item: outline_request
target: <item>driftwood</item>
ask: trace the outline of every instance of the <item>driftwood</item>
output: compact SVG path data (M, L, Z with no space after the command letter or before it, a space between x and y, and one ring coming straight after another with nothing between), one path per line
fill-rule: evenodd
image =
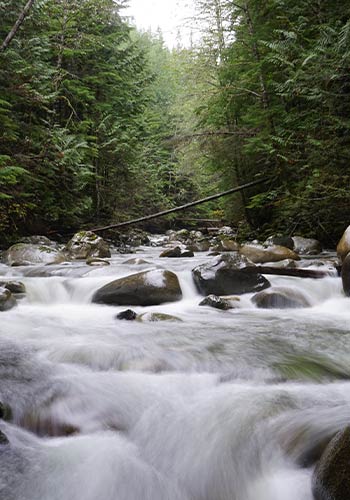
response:
M262 266L258 265L249 269L249 272L255 272L263 274L272 275L290 276L293 277L306 278L321 279L330 276L329 272L316 270L312 270L301 268L277 268L266 266Z
M4 52L8 47L12 40L16 35L16 34L20 27L23 23L29 12L34 3L35 0L28 0L22 11L18 17L17 20L11 30L6 37L3 42L0 48L0 52Z
M254 186L260 184L265 183L271 179L265 178L264 179L260 179L217 194L177 207L146 216L124 222L119 223L97 228L90 229L94 232L99 232L111 229L114 229L128 226L160 217L173 213L185 210L192 207L229 195Z

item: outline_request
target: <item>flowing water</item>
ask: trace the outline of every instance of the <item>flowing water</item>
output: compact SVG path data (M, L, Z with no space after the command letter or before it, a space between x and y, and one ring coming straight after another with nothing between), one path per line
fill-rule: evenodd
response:
M109 267L93 268L77 263L69 265L13 268L0 266L0 275L24 281L28 294L15 309L0 314L0 400L12 408L12 418L0 425L10 442L10 446L0 446L0 499L5 500L312 500L311 477L317 455L334 433L350 421L350 301L342 295L340 279L331 276L321 280L268 277L275 284L301 289L313 304L311 308L292 310L263 310L255 308L248 295L241 297L239 309L224 311L198 306L200 299L192 282L191 268L210 259L204 253L188 259L159 259L160 248L142 248L136 256L149 262L139 264L125 263L131 256L114 254ZM182 322L129 322L115 319L116 314L126 308L91 304L91 297L98 288L116 278L158 266L173 270L179 276L184 298L176 303L144 308L133 307L136 312L155 311L177 316Z

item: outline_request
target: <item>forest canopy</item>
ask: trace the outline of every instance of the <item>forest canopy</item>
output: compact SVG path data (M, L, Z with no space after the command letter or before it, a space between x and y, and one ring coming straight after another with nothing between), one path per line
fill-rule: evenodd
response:
M349 169L350 149L350 1L268 0L195 0L198 15L193 22L202 32L201 42L168 50L160 33L139 33L123 15L124 1L102 0L36 0L10 44L0 52L0 229L2 240L8 241L18 235L68 230L103 222L116 222L168 208L263 177L269 177L270 181L236 197L199 209L210 216L218 216L240 228L242 236L298 233L317 237L330 245L337 240L350 219ZM5 40L26 4L23 0L0 1L0 42Z

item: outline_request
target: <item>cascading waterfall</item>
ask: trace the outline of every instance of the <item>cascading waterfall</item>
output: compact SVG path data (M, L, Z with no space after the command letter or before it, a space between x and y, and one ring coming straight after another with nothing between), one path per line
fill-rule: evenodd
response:
M96 268L80 265L46 267L42 276L35 276L35 268L0 268L7 280L12 277L25 283L27 295L17 308L0 314L0 400L12 409L11 421L0 420L0 430L8 437L10 445L0 447L0 498L6 500L221 500L312 500L311 477L318 447L349 422L350 413L348 340L350 321L349 301L342 295L340 278L332 277L319 280L278 277L268 277L274 285L297 288L306 295L312 306L304 309L258 310L247 295L241 298L238 309L223 311L197 305L201 299L192 283L191 269L209 258L202 253L191 259L158 259L159 248L145 248L137 255L147 262L125 263L127 257L114 254L109 267ZM182 301L150 307L132 307L137 312L161 312L177 316L182 323L162 322L118 321L114 316L125 308L91 304L92 295L100 287L120 277L159 266L174 271L179 278L183 293Z

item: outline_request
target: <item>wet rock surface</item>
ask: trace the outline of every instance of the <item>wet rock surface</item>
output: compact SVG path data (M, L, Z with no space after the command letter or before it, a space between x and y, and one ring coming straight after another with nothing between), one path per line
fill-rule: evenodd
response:
M307 297L300 291L295 289L284 287L273 287L258 293L252 297L252 302L259 308L273 309L274 308L280 309L293 308L301 308L310 307L311 304Z
M61 252L50 246L29 244L25 243L19 243L10 247L4 254L3 258L5 263L10 266L23 266L33 264L58 264L63 262L66 260L66 256Z
M68 256L72 259L80 260L90 258L107 258L111 256L110 249L108 243L99 236L94 233L90 231L81 231L76 233L72 238L67 244L64 249Z
M193 269L192 273L195 284L199 292L204 295L223 295L251 293L259 291L269 287L270 283L266 278L254 270L255 266L244 257L237 253L235 254L225 254L217 257L208 262Z
M179 301L183 297L177 276L172 272L164 270L152 270L139 273L115 280L101 288L93 295L92 302L96 303L114 305L139 305L144 306L161 304L167 302Z

